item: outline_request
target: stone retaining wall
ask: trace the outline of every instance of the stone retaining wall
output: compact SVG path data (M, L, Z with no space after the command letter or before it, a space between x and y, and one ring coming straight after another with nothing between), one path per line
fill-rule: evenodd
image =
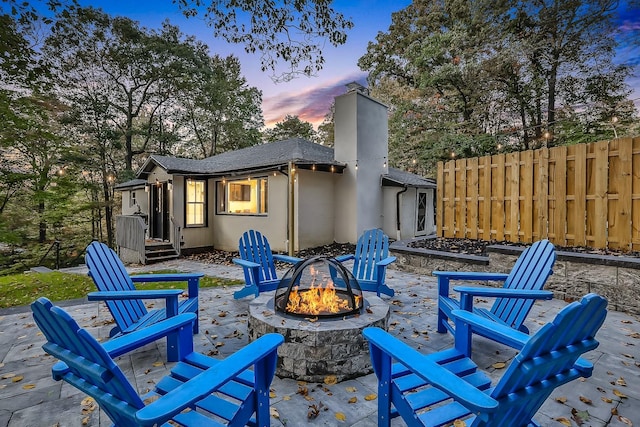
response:
M584 295L590 292L598 293L609 300L608 309L636 314L640 314L640 259L626 257L562 252L558 251L553 273L544 289L554 291L555 298L571 301L579 299ZM431 271L468 271L509 272L524 248L498 245L487 246L488 256L476 256L435 251L408 247L409 241L397 241L391 244L390 250L397 260L393 265L398 269L431 276ZM492 286L503 286L498 282L493 282Z

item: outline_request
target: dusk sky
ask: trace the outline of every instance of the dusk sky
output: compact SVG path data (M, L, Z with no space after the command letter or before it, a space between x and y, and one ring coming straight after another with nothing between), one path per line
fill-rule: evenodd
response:
M184 18L177 6L168 0L111 1L107 0L80 0L81 4L99 7L109 14L127 16L150 28L158 28L165 19L180 27L183 33L194 36L209 45L211 54L225 56L233 54L240 58L242 71L250 86L255 86L263 92L263 112L266 126L270 126L279 121L287 114L298 115L300 119L313 123L317 127L323 120L335 96L345 92L345 84L354 81L366 85L366 74L358 68L357 61L366 51L367 43L373 40L379 31L387 32L391 21L391 14L408 6L412 0L334 0L334 8L353 20L354 28L348 32L347 44L335 48L328 43L323 51L326 60L323 70L313 77L299 77L287 83L273 83L270 73L260 72L259 56L246 54L242 46L229 44L222 40L213 38L212 32L200 18ZM640 107L640 45L632 46L627 42L631 39L625 36L625 41L618 51L617 61L636 65L635 75L628 83L636 89L633 95L636 105ZM620 27L624 34L634 34L640 38L640 11L622 13Z

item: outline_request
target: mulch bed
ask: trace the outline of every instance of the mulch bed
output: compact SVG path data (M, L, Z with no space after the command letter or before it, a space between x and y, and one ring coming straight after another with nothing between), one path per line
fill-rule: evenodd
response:
M410 247L427 249L431 250L473 255L487 256L486 247L490 245L501 245L521 247L530 246L526 243L517 243L502 241L488 241L458 238L428 238L415 241L409 244ZM632 257L640 257L640 251L627 251L607 249L597 249L586 247L560 246L556 245L556 250L558 251L589 254L619 256Z
M355 245L347 243L346 244L335 243L331 244L303 250L297 253L296 256L302 258L306 258L318 255L323 255L332 257L354 253L355 249ZM204 252L185 256L186 259L210 263L225 265L231 265L233 258L239 258L239 254L237 251L233 252L230 252L218 250L211 250L213 251Z

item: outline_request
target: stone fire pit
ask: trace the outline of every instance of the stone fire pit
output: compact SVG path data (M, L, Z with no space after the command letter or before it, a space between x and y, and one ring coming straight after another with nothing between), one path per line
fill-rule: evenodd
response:
M270 292L262 294L250 303L248 327L249 340L252 341L267 333L275 332L283 335L286 341L278 348L278 361L276 373L278 376L313 382L322 382L327 375L334 375L340 381L366 375L372 371L367 343L361 333L365 327L374 326L387 330L390 311L387 303L374 295L366 295L365 309L362 314L332 319L319 319L311 317L307 319L296 318L278 313L274 309L274 293Z

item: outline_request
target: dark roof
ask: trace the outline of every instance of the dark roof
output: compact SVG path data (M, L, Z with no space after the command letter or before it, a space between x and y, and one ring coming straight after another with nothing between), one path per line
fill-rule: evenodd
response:
M382 186L405 186L424 188L436 188L436 184L432 179L428 179L410 172L403 171L389 166L388 173L382 176Z
M128 181L118 184L114 186L114 189L129 189L140 188L144 187L147 182L146 180L142 179L134 179L129 181Z
M262 144L224 153L200 160L161 156L153 154L147 160L139 172L139 176L150 172L156 165L161 167L171 174L221 175L236 172L240 173L264 170L271 170L286 166L290 161L298 164L334 166L338 172L342 171L346 165L334 160L334 152L333 148L328 147L313 143L307 140L298 138L293 138L286 140Z

